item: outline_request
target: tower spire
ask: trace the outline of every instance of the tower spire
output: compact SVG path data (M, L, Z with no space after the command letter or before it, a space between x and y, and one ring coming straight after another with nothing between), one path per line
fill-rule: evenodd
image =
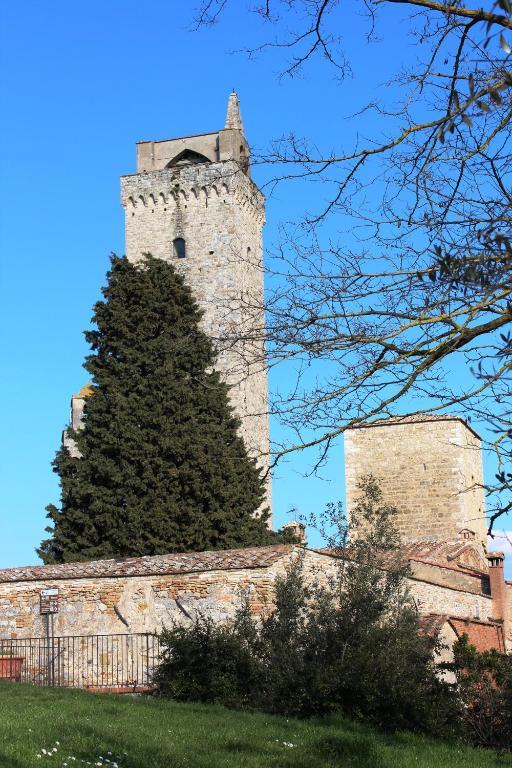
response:
M240 111L240 107L238 97L234 89L229 95L225 129L235 129L240 130L243 134L243 125Z

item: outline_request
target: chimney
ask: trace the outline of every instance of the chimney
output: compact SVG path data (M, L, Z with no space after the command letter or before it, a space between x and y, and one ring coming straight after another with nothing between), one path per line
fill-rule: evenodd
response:
M504 561L505 557L503 552L489 552L487 556L489 563L489 574L491 595L493 603L493 619L503 622L504 638L506 640L508 636L509 624L508 597L504 573Z

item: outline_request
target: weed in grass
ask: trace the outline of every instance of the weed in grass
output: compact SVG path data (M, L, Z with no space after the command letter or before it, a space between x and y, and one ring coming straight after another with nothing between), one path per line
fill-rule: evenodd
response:
M70 768L71 764L77 766L81 764L84 765L107 768L123 768L125 758L127 757L127 752L122 755L115 755L110 751L107 752L107 756L98 755L97 757L93 757L89 760L70 755L65 758L59 755L61 745L57 740L51 748L43 748L36 754L36 758L41 759L45 758L45 763L50 765L54 768Z

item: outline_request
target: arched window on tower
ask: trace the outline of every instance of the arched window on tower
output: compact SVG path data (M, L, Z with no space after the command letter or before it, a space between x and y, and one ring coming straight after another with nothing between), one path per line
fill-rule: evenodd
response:
M186 258L186 246L184 238L176 238L173 242L174 255L178 258Z
M249 165L249 160L247 155L245 146L244 145L240 145L240 164L242 169L244 173L247 173Z

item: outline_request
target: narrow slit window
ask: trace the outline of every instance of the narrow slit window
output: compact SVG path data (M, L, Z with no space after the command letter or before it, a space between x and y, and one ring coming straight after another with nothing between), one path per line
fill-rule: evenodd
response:
M182 259L186 257L186 246L184 238L176 238L173 242L174 255L178 258Z

